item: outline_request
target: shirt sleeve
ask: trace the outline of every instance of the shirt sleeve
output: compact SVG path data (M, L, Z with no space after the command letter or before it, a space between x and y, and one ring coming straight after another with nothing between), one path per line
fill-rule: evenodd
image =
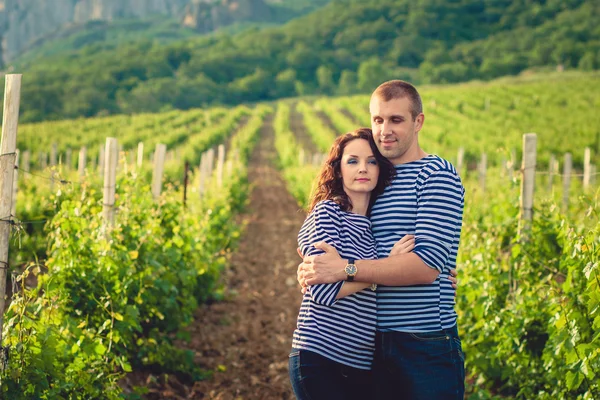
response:
M330 202L325 201L317 204L305 221L300 231L298 239L298 243L302 253L305 256L324 254L322 250L315 248L312 244L323 241L331 245L341 254L341 222L340 217L336 210L337 206ZM329 284L322 284L312 285L307 288L307 292L311 297L314 302L327 306L331 306L336 303L336 298L344 282L344 280Z
M455 171L442 169L432 172L418 181L417 190L417 208L414 253L418 255L425 264L432 268L437 269L441 274L448 262L454 243L460 235L464 204L464 189L459 177Z

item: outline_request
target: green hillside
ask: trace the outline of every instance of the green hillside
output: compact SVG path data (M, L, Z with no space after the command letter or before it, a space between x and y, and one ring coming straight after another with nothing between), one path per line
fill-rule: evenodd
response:
M25 74L21 117L26 121L119 113L151 112L222 104L229 105L310 94L347 94L368 92L382 81L391 78L404 78L419 83L442 83L491 78L520 72L526 69L554 68L561 63L565 68L596 69L600 66L600 27L596 23L600 18L600 4L592 0L547 1L503 0L486 1L464 0L448 3L444 1L370 0L337 0L307 16L295 19L284 26L267 29L250 29L238 34L224 33L167 44L145 41L132 43L112 49L89 45L76 52L46 58L21 69Z

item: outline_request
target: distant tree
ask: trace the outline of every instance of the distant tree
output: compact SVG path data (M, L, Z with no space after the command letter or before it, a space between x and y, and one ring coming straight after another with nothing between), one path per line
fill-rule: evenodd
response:
M316 72L318 88L320 93L325 94L330 94L333 92L334 84L332 70L328 67L323 65L318 68Z
M357 84L358 89L364 92L368 92L374 90L378 85L387 80L388 76L388 72L379 59L372 58L361 63L358 69L357 76L358 81Z
M295 69L287 69L276 75L275 81L275 89L274 87L273 97L291 97L296 95L296 90L295 83L297 75Z
M586 52L583 57L579 60L578 68L584 70L593 70L598 68L600 66L596 63L600 55L600 52L597 57L597 55L590 51L591 52Z
M338 94L343 95L353 94L356 90L357 80L357 75L355 72L348 70L343 70L340 77L338 85Z

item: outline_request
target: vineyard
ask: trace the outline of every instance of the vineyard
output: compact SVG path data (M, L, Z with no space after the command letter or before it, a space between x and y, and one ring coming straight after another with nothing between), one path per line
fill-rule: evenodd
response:
M296 281L296 238L313 181L324 155L337 135L369 124L368 95L348 97L288 99L272 104L25 124L18 127L17 187L13 213L2 343L8 355L0 385L3 398L212 399L278 399L293 398L287 375L287 357L301 296ZM565 73L420 88L426 117L420 146L456 164L467 191L458 266L460 283L456 300L460 332L466 357L468 399L515 399L600 398L600 201L595 167L600 159L600 73ZM521 220L522 143L524 133L537 133L533 219L528 225ZM119 143L114 186L105 180L109 166L109 136ZM114 189L114 202L108 202L102 193L110 186ZM113 222L106 220L107 209L114 214Z

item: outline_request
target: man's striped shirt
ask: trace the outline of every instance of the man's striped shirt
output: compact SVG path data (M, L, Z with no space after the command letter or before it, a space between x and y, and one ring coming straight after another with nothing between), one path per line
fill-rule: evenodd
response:
M340 281L332 284L321 284L310 286L303 298L293 338L293 347L312 351L337 362L359 369L371 369L374 352L376 325L376 294L368 288L337 300L335 299L344 282ZM375 259L377 255L375 241L371 229L371 223L367 217L342 211L338 204L329 200L318 203L305 221L298 235L298 243L303 255L314 255L324 253L311 245L323 240L336 249L343 259Z
M378 257L383 258L388 256L394 244L407 234L415 234L415 247L413 251L430 267L438 270L440 274L434 283L430 284L401 287L379 285L377 292L377 326L379 331L425 332L451 328L456 324L456 314L454 308L454 291L448 278L450 269L455 268L461 230L464 201L464 189L455 168L447 161L437 156L430 155L422 159L396 166L397 175L394 181L376 201L371 214L372 230L377 241Z

